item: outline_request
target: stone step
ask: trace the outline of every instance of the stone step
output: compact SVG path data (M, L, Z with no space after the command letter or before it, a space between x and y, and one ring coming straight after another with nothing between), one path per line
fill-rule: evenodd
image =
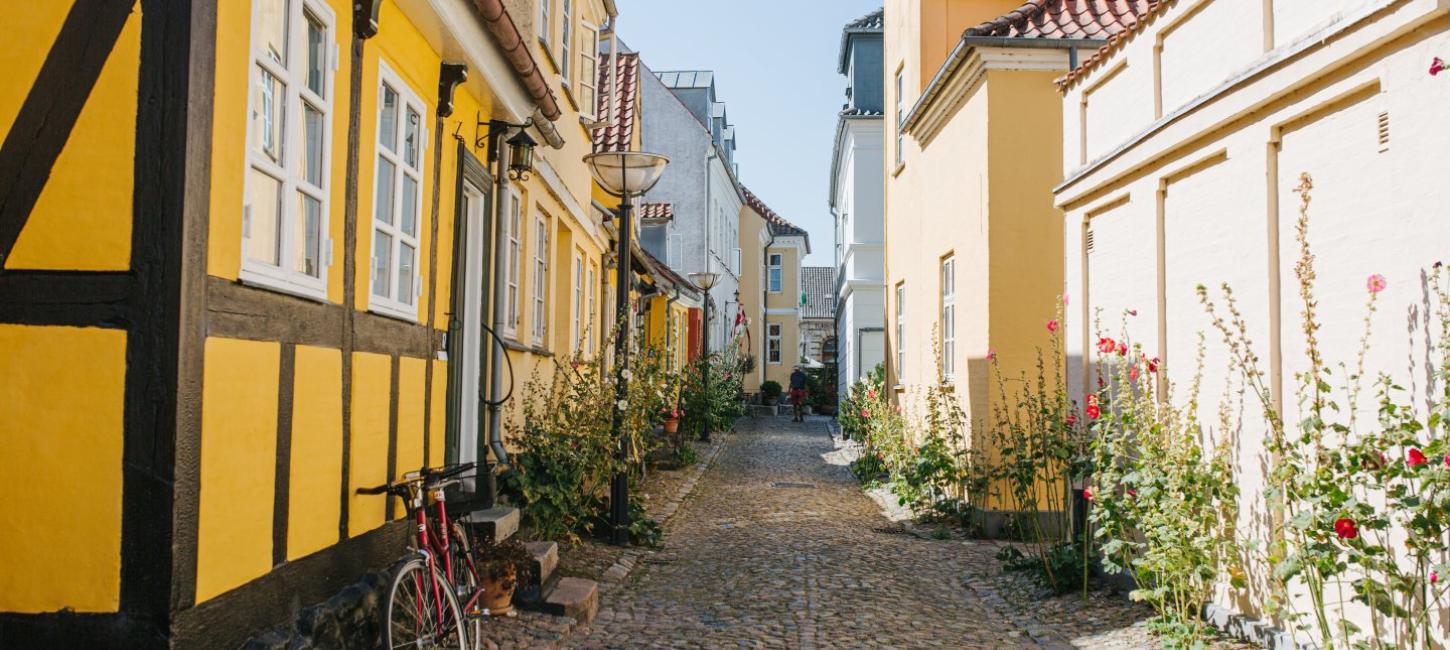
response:
M559 563L558 544L552 541L525 542L525 547L531 558L532 569L525 583L527 586L540 587L548 583Z
M461 521L469 526L480 539L491 539L496 543L509 538L518 531L520 520L520 515L517 508L509 507L496 507L488 509L475 511L464 516Z
M565 616L573 618L581 623L587 623L593 619L599 609L599 597L597 583L588 579L565 576L558 579L547 593L541 611L557 616Z

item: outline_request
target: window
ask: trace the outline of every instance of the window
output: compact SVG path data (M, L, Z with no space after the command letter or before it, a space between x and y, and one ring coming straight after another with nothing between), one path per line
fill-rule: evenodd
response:
M330 262L331 243L327 237L332 101L333 14L327 4L298 0L256 0L253 5L253 34L243 218L241 278L285 291L318 298L325 298L326 280L324 269Z
M551 24L550 19L550 5L553 0L541 0L540 5L539 40L547 46L550 41Z
M903 145L904 139L903 135L905 118L904 103L904 70L898 69L895 78L895 101L896 123L895 154L895 165L900 166L904 163L903 152Z
M770 323L767 327L767 362L773 364L781 364L782 333L780 324Z
M538 216L536 220L535 228L533 304L533 338L536 345L543 345L547 331L547 285L549 242L548 222L544 216Z
M599 48L598 28L586 23L581 23L580 36L578 82L578 96L581 114L592 119L597 118L597 96Z
M584 291L584 271L585 264L582 252L576 252L574 263L573 312L571 339L575 350L582 350L583 345Z
M416 319L420 277L417 271L419 220L422 202L421 184L426 134L423 117L426 113L423 104L387 65L380 62L380 80L378 114L378 144L376 161L370 309L411 320Z
M896 364L895 373L898 384L902 383L902 379L905 367L905 317L904 313L905 307L905 290L904 283L899 283L896 287L896 307L895 316L896 338Z
M572 65L571 67L573 53L572 40L573 35L572 24L572 13L571 0L562 0L561 15L561 36L560 43L561 49L560 58L562 82L565 85L570 85Z
M771 293L779 293L783 291L782 282L782 274L783 254L772 253L768 255L767 271L768 283L768 291Z
M596 266L590 262L586 287L588 306L586 329L587 333L588 350L592 352L597 350L596 328L593 326L598 315L597 304L597 299L599 292L596 276Z
M506 333L517 335L517 329L519 320L520 278L520 268L522 263L521 250L522 224L522 200L517 194L511 194L509 214L506 224L507 231L506 270L507 283L505 288L506 300L506 315L504 326Z
M731 274L737 276L740 274L741 266L742 252L739 247L732 248L731 267Z
M954 259L951 255L941 261L941 321L939 326L941 330L942 352L942 363L943 381L950 383L954 376L955 340L955 317L954 302L955 298L954 275Z

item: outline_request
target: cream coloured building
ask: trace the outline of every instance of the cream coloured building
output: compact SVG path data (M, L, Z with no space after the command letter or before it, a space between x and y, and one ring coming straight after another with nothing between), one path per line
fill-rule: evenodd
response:
M1060 181L1062 105L1053 80L1067 72L1080 51L1092 51L1131 22L1148 2L1075 3L1058 0L991 2L980 0L889 0L885 6L886 141L885 258L888 380L909 418L922 418L924 389L935 384L950 385L977 429L991 417L992 395L997 393L986 355L994 348L1005 376L1013 377L1035 366L1037 349L1048 344L1044 324L1052 317L1062 278L1061 215L1052 202L1051 188Z
M1167 378L1183 391L1194 373L1198 331L1209 335L1201 405L1205 422L1214 422L1229 374L1227 357L1195 292L1196 285L1231 285L1286 421L1299 422L1294 376L1306 367L1294 268L1299 200L1293 190L1304 172L1313 177L1309 240L1316 258L1321 344L1331 363L1352 362L1363 327L1367 276L1381 273L1389 281L1371 323L1378 333L1366 361L1367 377L1388 372L1423 405L1430 329L1423 310L1422 272L1445 257L1450 235L1450 186L1444 182L1450 132L1443 128L1450 84L1427 73L1433 59L1450 51L1450 4L1442 0L1186 0L1163 3L1130 34L1118 40L1062 80L1063 180L1055 189L1056 204L1063 212L1065 291L1074 298L1065 324L1071 355L1081 361L1070 374L1075 395L1091 377L1084 357L1099 317L1108 336L1129 338L1163 360ZM1237 444L1242 534L1263 540L1263 411L1247 403ZM1255 615L1264 595L1261 589L1220 593L1218 606ZM1366 389L1357 405L1362 421L1374 422L1373 389Z
M744 310L747 334L738 338L756 360L755 369L745 383L745 391L754 393L764 381L775 381L786 387L793 368L800 361L801 323L802 260L810 251L808 233L777 214L748 189L743 189L745 200L740 216L740 230L744 247L739 301Z

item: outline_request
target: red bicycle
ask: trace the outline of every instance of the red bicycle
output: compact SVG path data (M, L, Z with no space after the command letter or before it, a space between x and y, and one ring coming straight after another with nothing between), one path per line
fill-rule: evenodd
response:
M476 608L482 592L468 534L461 525L449 519L446 507L445 489L462 481L462 475L475 467L473 462L444 468L427 468L405 474L401 480L376 487L359 489L358 494L386 494L402 498L417 528L412 555L402 561L394 572L384 609L386 619L384 638L386 648L471 650L470 637L475 644L480 642L481 617L487 614ZM434 507L431 517L425 504L430 497Z

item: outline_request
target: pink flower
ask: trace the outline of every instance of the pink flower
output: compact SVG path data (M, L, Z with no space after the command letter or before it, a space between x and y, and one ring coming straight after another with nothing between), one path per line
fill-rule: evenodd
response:
M1156 373L1160 362L1159 358L1155 357L1149 360L1144 354L1143 359L1149 373Z
M1334 529L1337 536L1342 539L1354 539L1358 537L1359 532L1355 520L1348 518L1339 518L1334 524Z
M869 418L869 414L868 410L864 409L862 409L860 413L860 417L865 418Z
M1136 489L1130 488L1127 491L1128 496L1132 497L1136 497L1137 493Z
M876 392L873 390L868 390L867 395L868 399L875 399L876 397Z
M990 362L994 362L997 356L994 348L989 348L986 355L986 359Z
M1063 293L1061 298L1062 306L1069 306L1069 293Z
M1427 463L1427 459L1423 452L1417 448L1412 448L1407 452L1406 461L1407 465L1413 468L1423 465Z
M1138 313L1136 309L1128 309L1127 311L1127 315L1137 317Z
M1429 581L1432 585L1437 583L1439 578L1438 577L1438 573L1432 570L1429 575Z
M902 407L898 405L895 409L895 412L899 415L903 413L903 411Z
M1113 339L1106 337L1101 337L1098 342L1097 346L1099 351L1104 354L1109 354L1115 349L1117 344Z
M1373 274L1367 278L1367 288L1371 293L1376 294L1384 290L1387 286L1387 282L1384 276L1380 274Z
M1128 349L1126 343L1119 342L1117 348L1117 352L1119 356L1126 356Z
M1136 364L1131 367L1129 372L1130 380L1136 381L1140 373L1139 368Z
M1439 57L1433 57L1429 71L1430 75L1435 76L1447 69L1446 63Z
M1046 329L1051 333L1055 333L1059 327L1059 322L1055 319L1050 319L1046 324Z
M1444 464L1448 467L1450 467L1450 454L1446 454L1445 458L1444 459Z
M1093 491L1089 488L1083 488L1083 496L1085 500L1089 501L1093 501Z

